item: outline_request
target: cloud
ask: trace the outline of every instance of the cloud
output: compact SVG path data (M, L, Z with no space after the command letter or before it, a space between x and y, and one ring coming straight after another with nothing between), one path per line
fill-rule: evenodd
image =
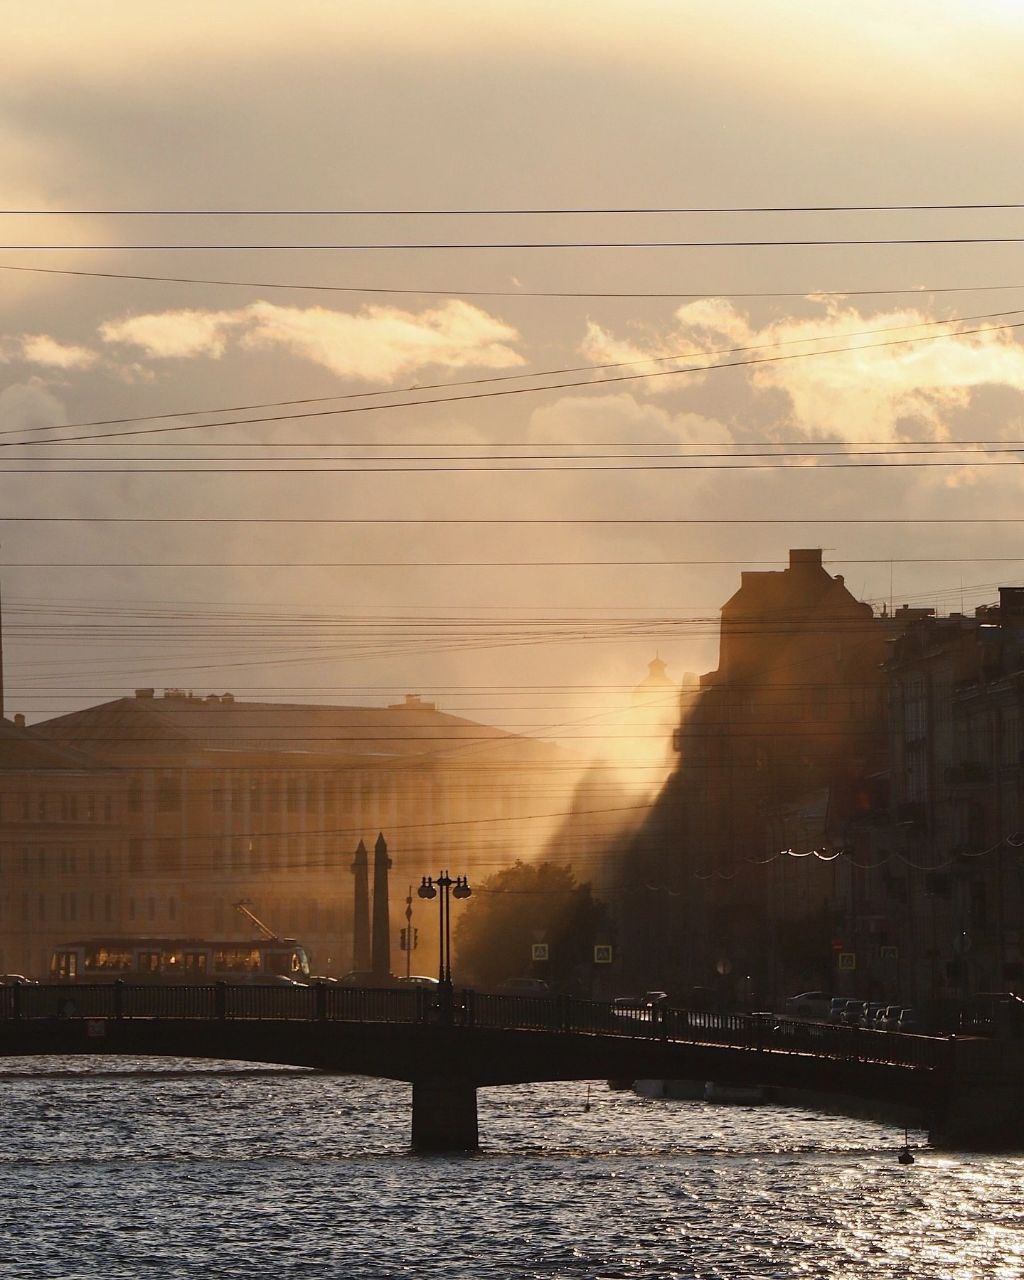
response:
M21 357L27 362L65 370L89 368L96 363L99 355L85 347L73 344L64 344L48 335L40 334L25 335L20 339Z
M99 332L104 342L135 345L154 358L222 357L234 333L243 349L279 349L343 375L378 383L429 366L507 368L522 365L523 359L509 344L519 338L515 329L477 307L453 299L445 304L416 314L390 307L372 306L354 314L317 307L284 307L262 301L233 311L211 312L188 310L154 313L103 324Z
M291 308L260 302L247 309L250 326L244 340L247 347L282 347L333 372L379 382L435 364L454 370L474 366L508 368L523 365L523 358L507 344L519 338L516 330L480 309L457 299L417 315L389 307L370 307L356 315L319 308Z
M1024 349L1009 331L990 328L974 333L930 327L933 318L921 310L906 308L868 314L838 301L824 305L824 315L788 317L757 327L734 304L722 299L710 299L678 308L671 329L659 335L647 333L643 346L632 340L626 345L632 359L674 352L718 352L739 348L769 348L750 352L752 358L776 355L794 358L749 366L745 374L754 390L780 392L785 396L787 426L810 436L850 442L905 439L910 436L948 437L950 417L968 407L975 390L998 385L1024 393ZM619 350L615 336L589 325L581 346L584 353ZM650 393L676 381L667 379L643 385ZM839 346L846 349L841 354L816 356L811 353ZM928 341L913 344L899 339L928 335Z
M193 310L179 310L136 316L117 322L106 322L100 326L100 336L104 342L132 345L143 349L148 355L159 358L187 358L202 355L217 359L225 352L229 330L244 322L244 312L226 311L212 312Z

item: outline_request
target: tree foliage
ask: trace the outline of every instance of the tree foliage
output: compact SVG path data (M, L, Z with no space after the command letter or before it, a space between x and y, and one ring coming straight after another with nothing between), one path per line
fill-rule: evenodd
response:
M546 861L531 864L520 861L483 881L466 904L454 934L459 977L482 987L493 987L510 978L539 977L560 988L584 990L592 967L593 942L609 940L606 907L593 899L590 883L579 884L570 866ZM548 943L549 961L536 963L531 959L534 942Z

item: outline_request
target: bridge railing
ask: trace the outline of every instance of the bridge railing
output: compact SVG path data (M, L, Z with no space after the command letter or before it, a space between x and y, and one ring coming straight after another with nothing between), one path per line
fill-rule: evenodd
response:
M118 982L103 984L0 986L0 1021L23 1019L115 1019L278 1020L452 1025L458 1027L608 1035L740 1048L762 1052L802 1054L920 1068L941 1068L949 1064L951 1049L947 1039L840 1026L765 1015L707 1013L661 1006L638 1010L575 997L480 993L469 990L423 989L353 988L321 983L308 987L238 984L131 984Z

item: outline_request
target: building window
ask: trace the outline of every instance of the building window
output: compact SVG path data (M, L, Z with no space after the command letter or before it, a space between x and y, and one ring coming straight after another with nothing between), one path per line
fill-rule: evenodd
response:
M150 897L147 903L149 921L154 921L156 917L156 903L155 898Z
M104 920L109 923L112 919L112 895L108 892L104 897Z
M214 775L212 779L211 792L211 807L214 812L223 812L225 807L225 798L224 781L222 775Z
M298 813L300 805L300 789L298 783L290 780L287 784L286 799L287 813Z
M165 874L176 872L180 869L180 851L177 841L171 838L161 838L158 845L159 865L159 871Z
M113 820L113 810L111 797L108 796L104 798L104 819L107 823Z
M236 813L241 812L244 807L244 801L243 780L238 777L233 777L231 781L231 812Z
M168 899L168 917L170 921L176 921L176 899L172 897Z
M249 793L250 811L256 813L261 811L262 807L262 780L258 774L250 776Z
M165 774L158 780L157 789L157 811L163 813L180 811L181 805L181 786L179 777L172 774Z
M141 873L143 869L143 841L139 838L133 838L129 840L128 861L128 866L129 872L136 873Z
M40 894L38 898L38 918L41 922L46 920L46 900L45 895Z
M138 779L133 779L129 785L128 794L128 806L130 811L135 812L141 812L143 807L143 793L142 782Z
M128 918L130 921L134 921L136 916L136 901L133 895L128 898Z

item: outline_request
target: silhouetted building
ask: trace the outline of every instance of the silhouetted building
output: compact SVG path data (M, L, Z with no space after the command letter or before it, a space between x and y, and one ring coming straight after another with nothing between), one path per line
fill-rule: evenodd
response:
M870 608L848 592L842 577L824 570L819 549L791 550L788 568L775 572L743 572L739 590L722 606L719 667L703 676L674 736L680 762L632 849L624 870L635 908L641 906L635 883L649 884L647 915L637 910L631 938L646 976L681 987L703 986L729 998L767 992L777 972L778 928L770 909L768 866L775 857L779 809L803 803L807 796L827 792L833 806L883 757L885 742L883 664L886 632ZM647 969L653 959L661 974Z
M52 743L20 725L0 719L0 972L21 973L31 977L45 976L52 947L82 933L121 931L129 914L146 904L125 891L127 778L119 771L102 765L87 754Z
M127 850L121 887L126 903L125 932L247 938L251 926L232 906L244 898L275 932L301 939L320 973L345 973L353 952L351 851L360 838L384 829L392 839L392 857L408 880L436 872L443 861L463 873L494 866L541 845L553 823L537 815L567 807L554 788L561 782L568 797L578 764L559 749L439 710L413 694L389 708L240 702L230 694L199 696L179 690L140 689L130 696L37 724L33 731L45 741L86 751L125 778Z

